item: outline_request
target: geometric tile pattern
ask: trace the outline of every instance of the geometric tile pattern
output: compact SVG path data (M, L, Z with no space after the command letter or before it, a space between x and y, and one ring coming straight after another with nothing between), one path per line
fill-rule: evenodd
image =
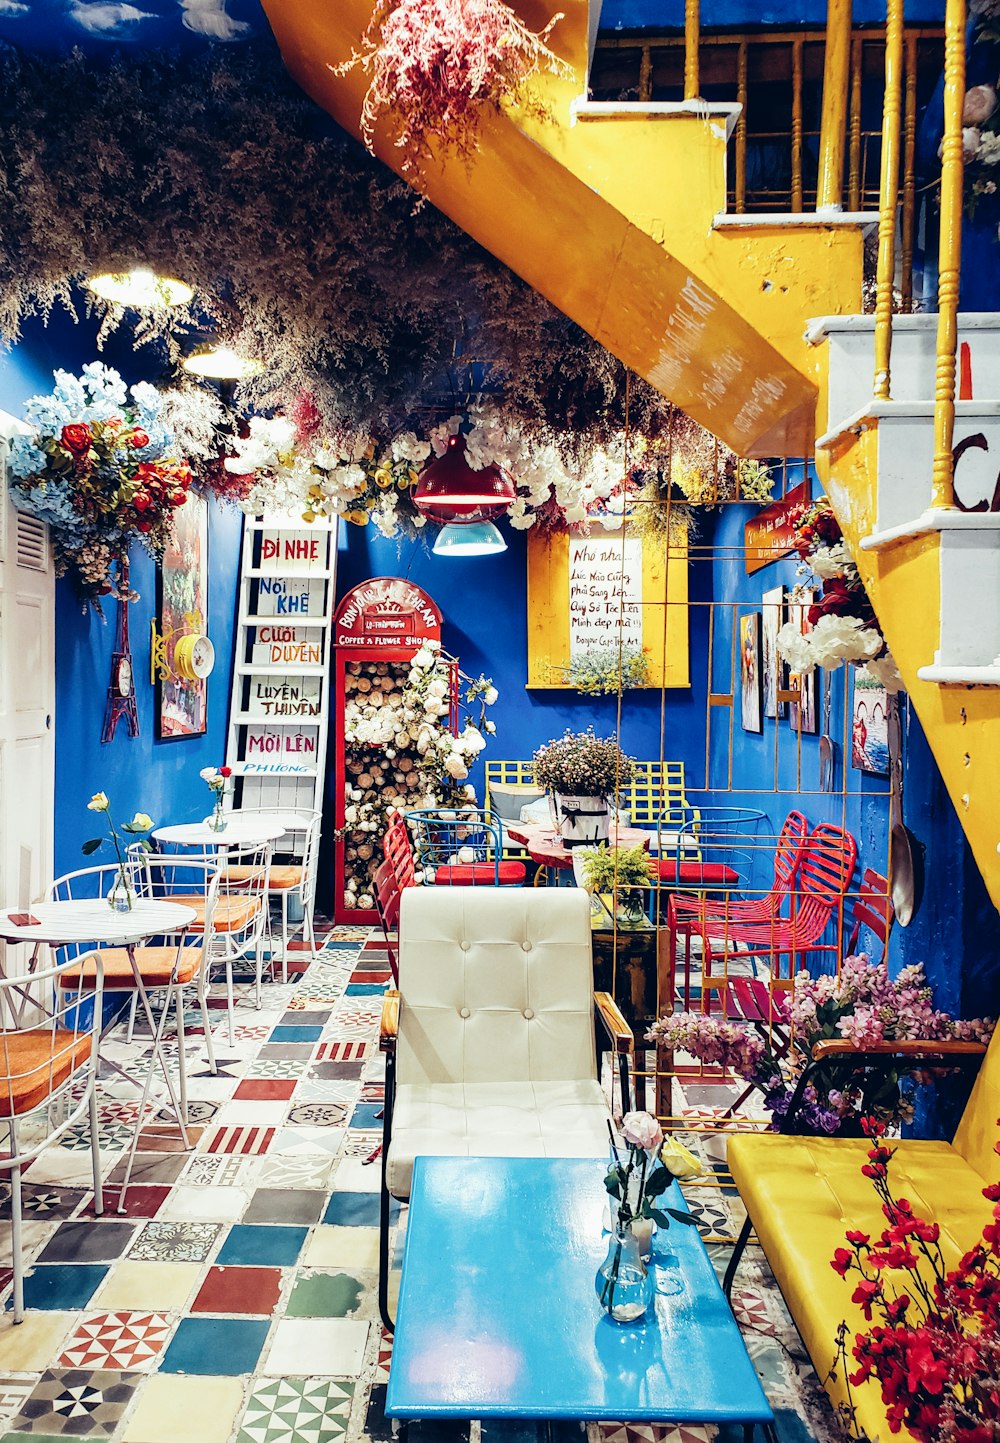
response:
M103 1371L50 1369L42 1374L36 1386L11 1423L11 1432L25 1432L53 1436L86 1436L96 1438L111 1438L141 1380L141 1374Z
M116 1212L133 1127L139 1116L139 1091L152 1061L149 1028L138 1028L131 1044L120 1024L108 1034L100 1077L99 1130L105 1186L105 1217L94 1218L87 1123L80 1122L29 1169L23 1190L26 1316L21 1328L0 1319L0 1443L47 1443L74 1437L95 1443L393 1443L399 1427L383 1415L393 1343L375 1322L380 1156L385 1065L376 1043L382 991L390 979L383 946L361 948L369 929L338 929L313 963L305 947L290 952L287 985L266 975L260 1011L250 977L236 986L238 1025L230 1048L223 985L213 981L209 999L219 1073L210 1072L200 1018L190 1015L186 1039L190 1124L182 1140L156 1068L156 1094L143 1120L126 1215ZM760 1255L750 1253L742 1266L733 1302L750 1354L776 1412L779 1443L834 1443L840 1436L825 1397ZM738 1429L590 1423L585 1443L738 1443ZM742 1209L730 1186L714 1182L688 1189L687 1204L705 1231L733 1233ZM411 1443L469 1443L469 1424L430 1420L411 1425ZM716 1136L701 1133L689 1110L688 1142L714 1166L725 1161ZM163 1054L175 1069L178 1052L172 1011L165 1022ZM555 1430L568 1443L584 1443L584 1428L569 1422ZM730 1257L727 1246L708 1242L709 1256L720 1271ZM395 1204L397 1270L406 1217ZM9 1185L0 1179L0 1219L9 1216ZM10 1293L0 1250L0 1304ZM538 1437L537 1430L518 1428L519 1443ZM498 1443L503 1428L495 1426L484 1443ZM0 1224L1 1250L10 1231Z
M253 1388L237 1438L237 1443L332 1443L345 1436L354 1392L353 1382L314 1377L299 1379L260 1379Z
M172 1325L170 1319L160 1313L115 1312L98 1314L81 1323L66 1345L57 1366L68 1368L113 1369L142 1369L149 1366L160 1352Z

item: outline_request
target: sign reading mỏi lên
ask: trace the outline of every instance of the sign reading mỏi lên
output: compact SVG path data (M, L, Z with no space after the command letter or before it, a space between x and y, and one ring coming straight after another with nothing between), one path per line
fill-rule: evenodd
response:
M569 656L572 661L584 656L595 647L621 644L641 651L643 644L642 594L643 572L642 541L637 537L571 537L569 541Z

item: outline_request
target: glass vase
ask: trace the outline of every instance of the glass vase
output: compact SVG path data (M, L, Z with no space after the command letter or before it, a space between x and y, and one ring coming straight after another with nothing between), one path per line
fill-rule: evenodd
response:
M212 814L209 820L209 829L217 833L224 831L227 825L227 819L223 807L223 797L222 793L218 793Z
M115 913L127 913L132 910L135 902L135 894L123 869L119 868L113 885L107 896L108 905Z
M595 1290L601 1305L613 1321L624 1324L637 1322L644 1316L652 1300L654 1289L653 1280L642 1261L638 1242L630 1227L619 1219L609 1238L608 1254L596 1273Z

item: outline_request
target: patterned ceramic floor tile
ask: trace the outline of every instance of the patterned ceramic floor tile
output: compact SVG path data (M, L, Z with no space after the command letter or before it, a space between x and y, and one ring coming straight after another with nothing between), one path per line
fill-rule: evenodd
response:
M207 1152L243 1156L257 1155L266 1152L274 1138L276 1129L272 1126L257 1126L250 1124L224 1126L215 1131L204 1145Z
M312 1154L300 1155L281 1153L260 1158L255 1165L254 1180L261 1187L319 1188L328 1189L329 1181L336 1162L327 1154Z
M348 1119L349 1107L345 1104L330 1102L312 1102L295 1105L290 1109L286 1120L290 1129L300 1126L312 1128L323 1128L342 1127Z
M86 1436L90 1438L111 1438L143 1376L138 1373L105 1371L49 1369L45 1371L11 1423L11 1430L57 1436Z
M247 1077L251 1079L297 1079L302 1076L306 1064L304 1060L294 1058L258 1057L248 1069Z
M0 1430L5 1431L10 1419L19 1413L24 1402L33 1390L34 1380L30 1378L0 1373Z
M123 1151L130 1146L134 1130L134 1124L122 1122L100 1122L98 1129L98 1146L102 1153ZM68 1151L89 1153L91 1146L91 1137L89 1125L82 1123L69 1127L59 1140L58 1146Z
M207 1222L154 1221L146 1224L131 1246L128 1256L131 1261L201 1262L208 1257L223 1230L219 1224Z
M104 1312L85 1318L67 1343L56 1367L63 1368L131 1370L151 1370L173 1325L163 1313L121 1312Z
M274 1378L259 1380L254 1384L235 1443L333 1443L345 1435L354 1393L354 1383L326 1378Z
M243 1166L243 1156L211 1152L193 1156L183 1174L184 1184L192 1186L230 1186L240 1183Z
M68 1218L77 1210L87 1195L84 1189L39 1186L35 1187L24 1184L22 1188L22 1216L58 1219ZM10 1219L10 1185L4 1185L0 1192L0 1219Z
M315 1058L316 1062L357 1062L365 1060L369 1053L369 1044L364 1041L322 1041L316 1051Z

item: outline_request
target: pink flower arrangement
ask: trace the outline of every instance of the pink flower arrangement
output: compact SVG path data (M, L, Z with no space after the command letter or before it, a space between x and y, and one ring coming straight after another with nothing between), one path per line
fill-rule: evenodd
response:
M788 1111L797 1079L818 1040L841 1036L861 1048L880 1041L957 1039L987 1042L995 1025L991 1018L956 1020L934 1007L922 966L908 966L891 979L885 961L874 964L863 954L845 959L839 973L813 977L803 970L796 975L788 1012L793 1044L785 1056L778 1056L757 1029L707 1012L681 1012L663 1017L654 1024L647 1037L670 1051L683 1051L703 1063L718 1065L750 1082L763 1094L764 1104L771 1112L771 1129L779 1130ZM861 1091L844 1073L843 1062L818 1069L804 1091L796 1116L798 1128L831 1134L857 1130ZM895 1123L912 1115L912 1106L900 1090L896 1068L876 1095L879 1113Z
M410 173L416 161L431 155L431 138L453 145L461 155L470 156L476 148L476 129L484 108L500 112L503 103L519 98L524 81L542 71L568 77L571 69L544 44L562 14L555 15L540 33L529 30L502 0L384 0L376 9L359 51L335 71L342 74L358 64L372 76L362 109L361 130L366 147L374 153L374 130L380 115L391 114L397 126L395 145L405 152L403 169ZM536 103L534 113L543 113Z

